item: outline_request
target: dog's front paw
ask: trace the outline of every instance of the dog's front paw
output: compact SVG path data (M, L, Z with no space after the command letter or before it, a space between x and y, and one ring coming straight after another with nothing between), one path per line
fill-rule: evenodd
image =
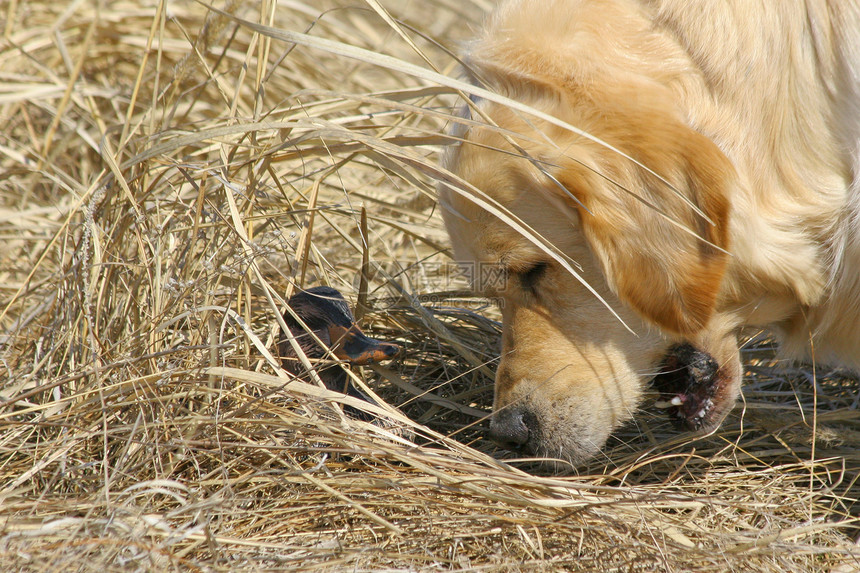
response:
M653 381L655 386L660 393L660 405L666 408L671 418L679 425L690 430L707 430L719 424L725 415L716 408L721 384L720 366L711 355L688 343L675 345L670 349Z

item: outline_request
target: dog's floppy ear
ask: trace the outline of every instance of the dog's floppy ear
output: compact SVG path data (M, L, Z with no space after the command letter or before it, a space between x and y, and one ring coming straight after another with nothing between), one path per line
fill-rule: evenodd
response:
M730 162L711 140L689 128L660 105L654 107L623 103L601 113L597 136L605 135L605 140L636 160L647 169L613 151L592 142L577 141L556 164L555 177L580 201L568 200L579 212L583 231L613 291L649 321L667 330L684 335L691 335L705 326L714 310L728 258L729 189L735 184L735 172ZM612 98L604 98L600 105L603 109ZM629 101L642 103L641 96ZM665 179L656 178L648 169ZM576 159L577 150L584 153Z

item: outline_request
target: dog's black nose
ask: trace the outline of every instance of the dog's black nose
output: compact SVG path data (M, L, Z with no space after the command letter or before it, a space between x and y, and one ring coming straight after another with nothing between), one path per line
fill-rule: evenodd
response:
M490 423L489 436L491 440L501 447L513 451L521 450L528 444L530 436L530 429L527 423L527 413L520 409L514 408L507 408L499 411L494 415Z

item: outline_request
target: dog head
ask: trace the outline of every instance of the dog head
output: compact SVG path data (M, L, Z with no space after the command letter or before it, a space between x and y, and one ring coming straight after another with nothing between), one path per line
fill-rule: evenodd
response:
M601 83L595 76L580 84L543 61L512 71L489 56L485 58L478 72L497 91L587 133L601 141L493 101L477 100L472 115L487 125L469 127L458 146L448 152L444 163L458 181L440 186L440 200L457 259L480 265L499 265L505 272L504 285L475 285L500 301L503 318L503 349L497 372L491 436L507 448L578 463L596 454L614 428L632 417L646 383L666 367L683 373L663 380L677 416L690 427L707 429L716 427L733 405L741 381L735 336L721 325L718 309L727 265L729 198L735 175L731 164L711 140L689 128L672 105L673 97L666 87L630 76Z

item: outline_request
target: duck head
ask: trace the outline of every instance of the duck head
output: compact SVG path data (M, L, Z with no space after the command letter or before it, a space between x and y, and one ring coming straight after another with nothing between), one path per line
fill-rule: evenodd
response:
M287 303L293 311L333 353L339 359L355 365L364 365L394 358L400 351L399 346L374 339L365 335L358 326L346 301L340 292L333 288L322 286L305 290L291 297ZM288 311L283 317L292 335L309 359L319 359L326 357L326 352ZM283 367L288 371L297 375L301 372L302 367L286 335L282 335L278 345ZM321 372L321 377L329 389L345 392L347 387L346 374L338 366Z

